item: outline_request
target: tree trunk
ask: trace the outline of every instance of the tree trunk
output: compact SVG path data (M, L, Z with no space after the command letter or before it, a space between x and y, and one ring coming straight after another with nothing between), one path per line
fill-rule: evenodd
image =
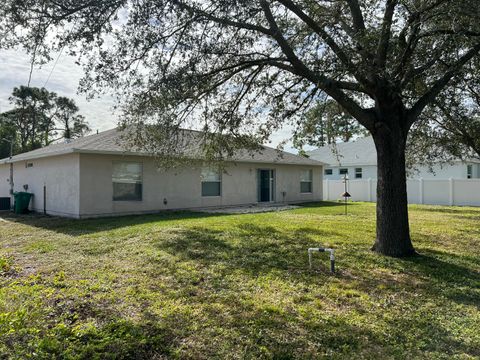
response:
M410 237L409 227L405 161L406 133L409 132L399 128L393 129L387 126L383 126L373 134L377 152L377 164L378 172L376 213L377 211L376 239L373 250L384 255L395 257L409 256L415 253Z

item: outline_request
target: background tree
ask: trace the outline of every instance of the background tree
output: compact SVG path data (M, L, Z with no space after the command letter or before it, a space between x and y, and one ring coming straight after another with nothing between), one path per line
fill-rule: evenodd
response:
M5 0L1 11L0 29L7 44L22 43L28 50L43 53L69 45L70 54L90 55L82 88L92 91L112 87L124 103L125 122L140 124L153 120L170 134L184 125L200 120L203 129L215 131L217 135L205 139L209 146L220 138L217 134L230 134L230 141L222 143L230 147L246 133L266 139L286 122L294 122L324 94L333 99L372 134L377 150L378 177L377 194L377 235L373 250L392 256L406 256L414 253L409 233L406 185L405 152L408 133L424 110L448 87L455 76L463 76L469 72L472 60L477 59L480 49L480 12L477 0L340 0L336 1L252 0L235 1L219 0L182 0L136 1L118 0L78 2L69 1ZM145 141L144 132L133 136L139 146ZM152 135L157 139L168 139L160 133ZM158 141L161 152L166 153L162 141Z
M17 144L15 148L15 153L27 152L50 144L63 138L67 138L72 139L83 136L90 131L88 124L82 115L76 114L79 110L74 101L68 98L59 96L54 92L50 92L43 88L21 86L13 89L12 95L10 101L14 108L0 115L0 128L7 132L17 140Z
M363 136L369 133L336 102L331 100L318 102L315 106L308 110L298 123L294 133L293 140L294 146L301 151L305 145L320 147L338 142L347 142L351 140L356 136Z
M448 91L443 93L423 115L412 131L409 140L408 161L414 168L416 164L432 167L440 161L447 162L454 160L480 159L480 78L476 77L469 79L457 79L456 83Z
M43 143L44 131L49 121L47 114L52 108L52 104L54 95L43 88L22 86L14 88L12 94L9 99L14 108L3 115L8 117L17 131L20 151L24 152L36 149L41 147Z
M3 116L3 114L0 114L0 159L6 158L10 156L10 152L12 149L12 154L16 154L18 152L17 147L17 133L15 128L8 117ZM13 147L11 148L10 142L14 141L13 142Z
M53 114L50 117L50 122L51 126L44 132L48 135L46 143L47 144L60 139L73 139L85 136L91 130L83 115L77 114L79 109L73 100L66 97L60 97L55 97Z

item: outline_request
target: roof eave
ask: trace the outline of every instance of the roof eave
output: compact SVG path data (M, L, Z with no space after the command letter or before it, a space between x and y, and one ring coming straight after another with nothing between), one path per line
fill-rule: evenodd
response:
M112 155L134 156L143 157L150 157L154 155L142 152L118 151L92 150L73 148L63 149L59 151L35 155L23 156L21 154L13 157L0 160L0 164L7 164L50 157L65 155L74 153L85 154ZM247 159L233 159L228 161L243 163L273 164L280 165L315 166L330 166L327 164L316 160L310 159L306 162L285 161L277 160L269 161L265 160Z
M70 148L72 149L66 149L56 152L45 153L36 155L24 156L20 154L11 158L12 159L8 158L0 160L0 163L7 164L19 162L23 161L32 160L43 158L58 156L72 153L77 152L76 149Z
M308 159L310 161L307 163L287 161L272 161L249 159L233 159L228 161L243 163L250 163L273 164L283 165L282 164L288 165L311 166L323 166L328 165L319 161ZM155 155L148 153L137 152L119 151L113 151L95 150L75 149L77 153L87 154L110 155L136 156L141 157L151 157Z

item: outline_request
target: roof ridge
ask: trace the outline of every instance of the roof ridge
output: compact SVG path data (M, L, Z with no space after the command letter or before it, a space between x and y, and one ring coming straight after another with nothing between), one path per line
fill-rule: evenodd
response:
M149 154L130 148L124 148L119 140L119 133L121 136L121 128L115 127L115 128L73 140L67 143L59 143L25 153L16 155L10 159L4 159L0 161L4 163L16 162L28 160L74 153L116 154L124 154L135 156L148 156ZM311 159L276 148L274 148L261 144L259 150L250 154L247 149L240 149L230 158L225 161L242 162L247 162L277 164L285 164L311 166L321 166L323 163L317 160ZM197 156L195 146L199 146L200 137L196 136L197 141L193 141L190 147L185 149L191 156ZM201 131L188 129L181 129L187 133L206 133Z

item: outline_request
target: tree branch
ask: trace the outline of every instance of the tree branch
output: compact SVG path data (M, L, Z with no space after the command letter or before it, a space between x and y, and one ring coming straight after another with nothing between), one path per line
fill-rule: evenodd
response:
M213 21L220 24L231 26L236 28L254 31L262 33L269 36L273 36L270 30L264 27L257 25L252 24L245 22L240 22L231 20L226 18L214 16L206 11L200 9L186 4L183 1L176 0L171 1L180 8L188 11L193 14L197 14L202 16L206 19Z
M380 70L385 70L387 57L391 35L391 31L392 21L395 9L398 3L398 0L387 0L381 31L380 37L377 49L377 53L376 60L377 65Z
M365 25L363 15L359 5L358 0L347 0L350 10L352 16L353 24L354 29L358 32L363 32L365 29Z
M350 58L340 47L328 33L313 19L308 15L299 7L290 0L276 0L291 11L308 26L318 34L332 50L335 54L340 60L347 68L358 81L364 84L369 84L368 80L364 77L359 74L358 70L358 66L352 63Z
M480 52L480 42L476 45L459 58L456 63L452 65L448 71L446 71L444 75L435 82L432 86L416 103L408 112L408 119L409 125L412 125L417 119L425 107L435 100L436 97L465 64L467 63Z
M274 39L276 40L283 52L289 60L295 70L295 74L302 76L310 81L334 99L339 102L341 106L366 127L373 126L374 120L371 114L361 107L352 99L345 94L338 86L335 80L330 79L320 74L317 74L311 71L296 55L282 34L275 20L268 4L265 0L261 0L261 5L271 29Z

